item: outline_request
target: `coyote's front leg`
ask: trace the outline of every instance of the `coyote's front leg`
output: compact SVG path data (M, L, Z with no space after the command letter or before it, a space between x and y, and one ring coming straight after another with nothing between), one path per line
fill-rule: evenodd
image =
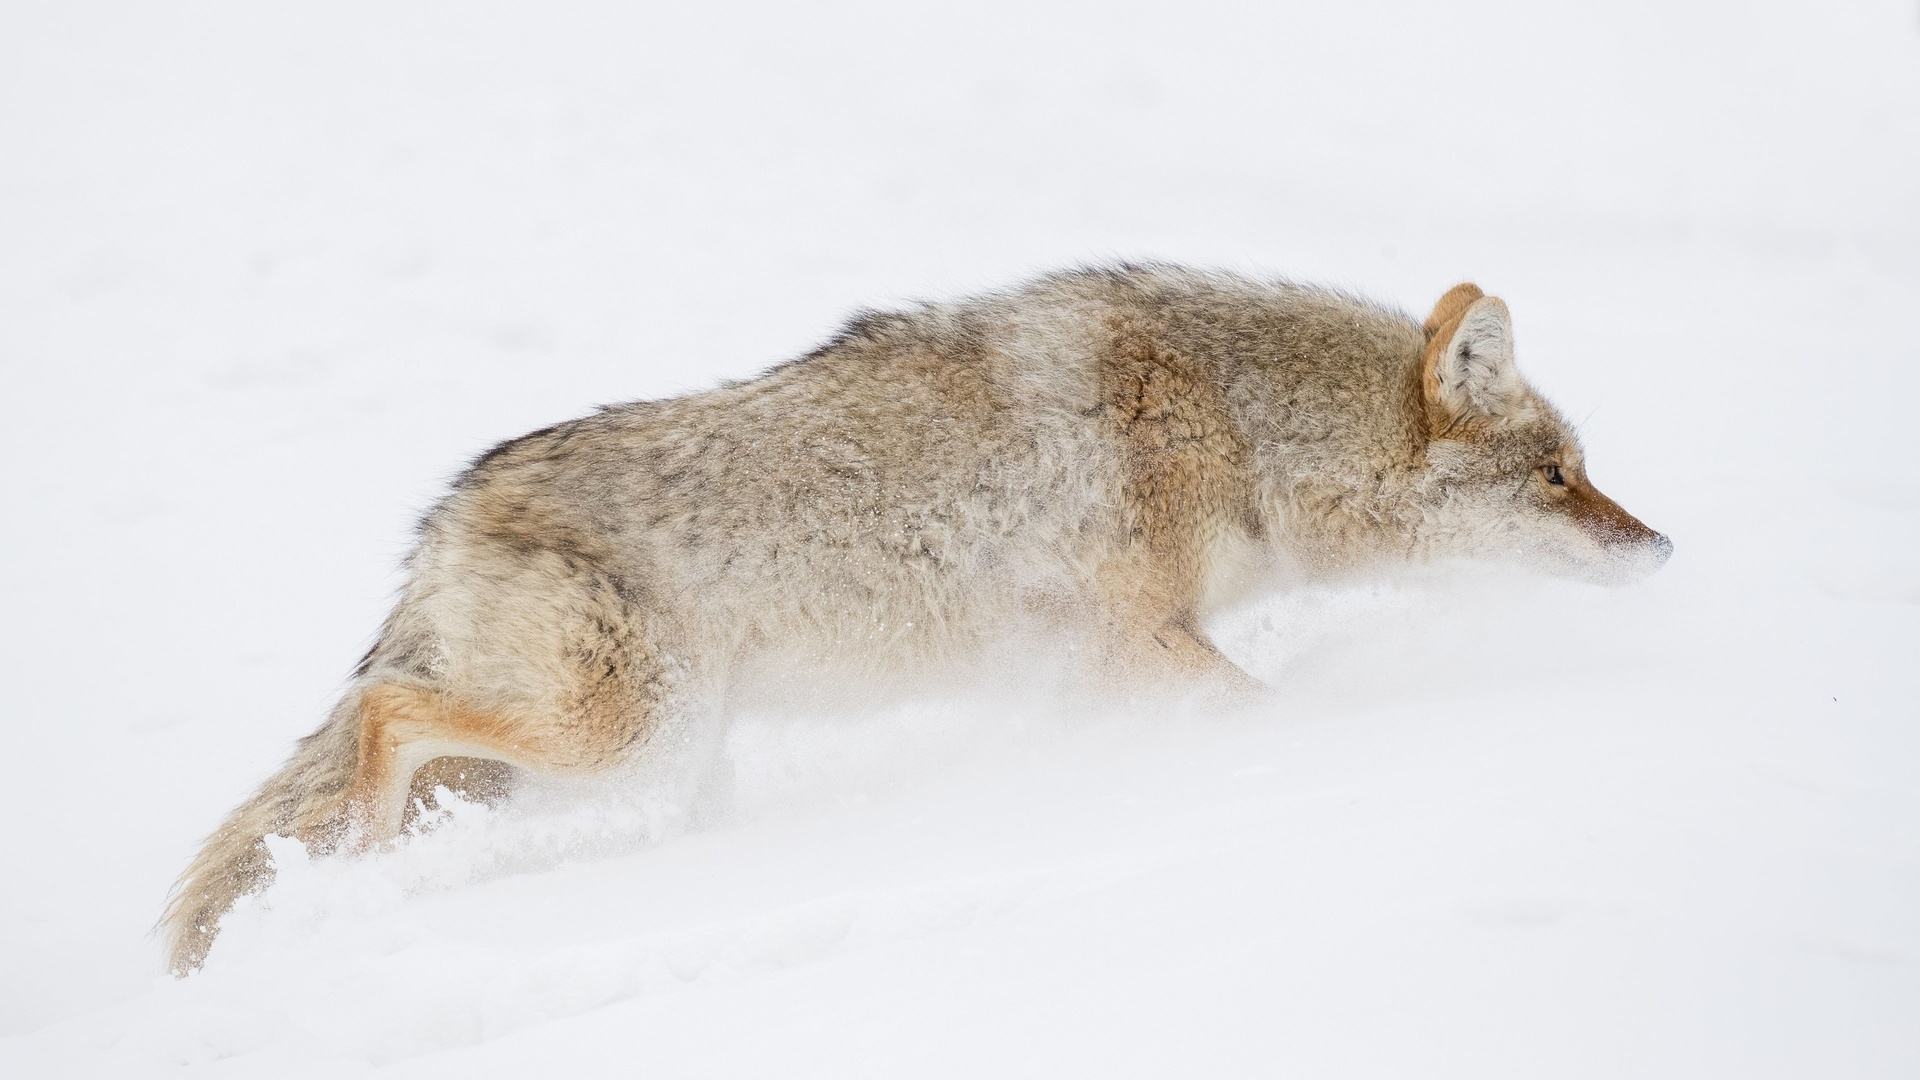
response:
M1106 660L1109 677L1118 687L1132 692L1199 690L1209 699L1225 704L1244 704L1264 694L1268 688L1221 653L1202 630L1182 619L1170 619L1156 625L1133 622L1115 628L1116 632L1109 635Z
M1125 692L1160 692L1199 689L1209 697L1236 704L1257 697L1268 689L1219 651L1198 624L1196 605L1181 602L1182 595L1193 591L1171 588L1166 573L1147 558L1123 558L1110 563L1100 579L1104 623L1104 669L1109 682Z

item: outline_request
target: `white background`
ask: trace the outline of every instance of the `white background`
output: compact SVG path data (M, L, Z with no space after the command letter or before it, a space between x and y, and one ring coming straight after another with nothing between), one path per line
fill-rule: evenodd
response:
M1045 1076L1913 1076L1920 1071L1920 486L1912 450L1920 374L1920 14L1911 3L632 5L13 3L0 9L0 1072L10 1075L252 1075ZM1091 715L1019 691L740 719L731 746L742 783L733 812L697 829L661 827L641 795L545 791L360 863L284 861L282 882L236 914L202 975L168 980L148 928L197 841L319 722L387 606L412 522L461 464L493 442L608 402L696 390L804 352L854 309L987 289L1063 264L1150 256L1339 285L1419 313L1467 278L1511 303L1524 372L1580 423L1599 485L1678 544L1661 575L1618 592L1455 566L1316 587L1223 616L1219 640L1277 691L1254 715Z

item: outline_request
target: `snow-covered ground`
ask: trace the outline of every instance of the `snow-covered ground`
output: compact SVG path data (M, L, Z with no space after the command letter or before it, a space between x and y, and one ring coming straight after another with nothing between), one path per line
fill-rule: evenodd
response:
M1263 3L1236 5L940 5L6 4L0 32L0 1075L483 1076L1912 1076L1920 1073L1920 486L1912 448L1920 362L1920 14L1909 0L1831 4ZM1218 621L1222 644L1277 692L1249 715L1097 713L1026 690L1012 673L973 694L742 716L731 738L738 798L718 820L674 826L643 793L537 788L504 809L471 808L397 852L352 863L285 855L281 882L236 913L202 974L169 980L148 927L197 840L319 722L385 609L411 522L458 466L490 443L609 401L669 394L748 374L818 343L851 308L988 288L1064 263L1152 256L1340 284L1420 312L1456 280L1474 279L1513 305L1524 371L1582 425L1600 486L1678 543L1659 576L1616 592L1476 567L1434 567L1279 596Z

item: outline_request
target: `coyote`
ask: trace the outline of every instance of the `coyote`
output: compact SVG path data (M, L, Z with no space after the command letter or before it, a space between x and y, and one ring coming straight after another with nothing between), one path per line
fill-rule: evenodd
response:
M1161 265L1077 269L975 299L857 315L827 344L756 378L673 399L619 405L500 444L477 458L420 524L403 591L332 715L258 792L223 821L179 880L162 922L175 974L198 968L232 902L271 880L265 837L290 835L321 851L359 851L396 837L422 777L462 764L576 776L631 762L667 726L714 709L729 670L757 655L852 661L883 670L924 670L963 657L1021 624L1077 634L1096 682L1124 687L1201 686L1236 694L1258 687L1207 640L1203 616L1258 585L1380 561L1463 556L1515 559L1599 581L1626 581L1659 568L1672 544L1592 486L1575 432L1516 371L1508 307L1469 283L1446 292L1425 322L1337 291Z

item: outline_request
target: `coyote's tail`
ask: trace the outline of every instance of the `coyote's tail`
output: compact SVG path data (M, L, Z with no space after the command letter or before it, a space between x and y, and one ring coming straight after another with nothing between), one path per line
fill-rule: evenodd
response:
M273 868L264 839L273 835L294 835L326 843L336 822L356 765L360 730L361 692L357 687L345 696L323 727L302 739L291 758L249 799L233 811L209 837L199 853L178 879L158 927L166 939L170 971L181 977L201 966L218 930L219 922L239 897L259 891L272 882Z

